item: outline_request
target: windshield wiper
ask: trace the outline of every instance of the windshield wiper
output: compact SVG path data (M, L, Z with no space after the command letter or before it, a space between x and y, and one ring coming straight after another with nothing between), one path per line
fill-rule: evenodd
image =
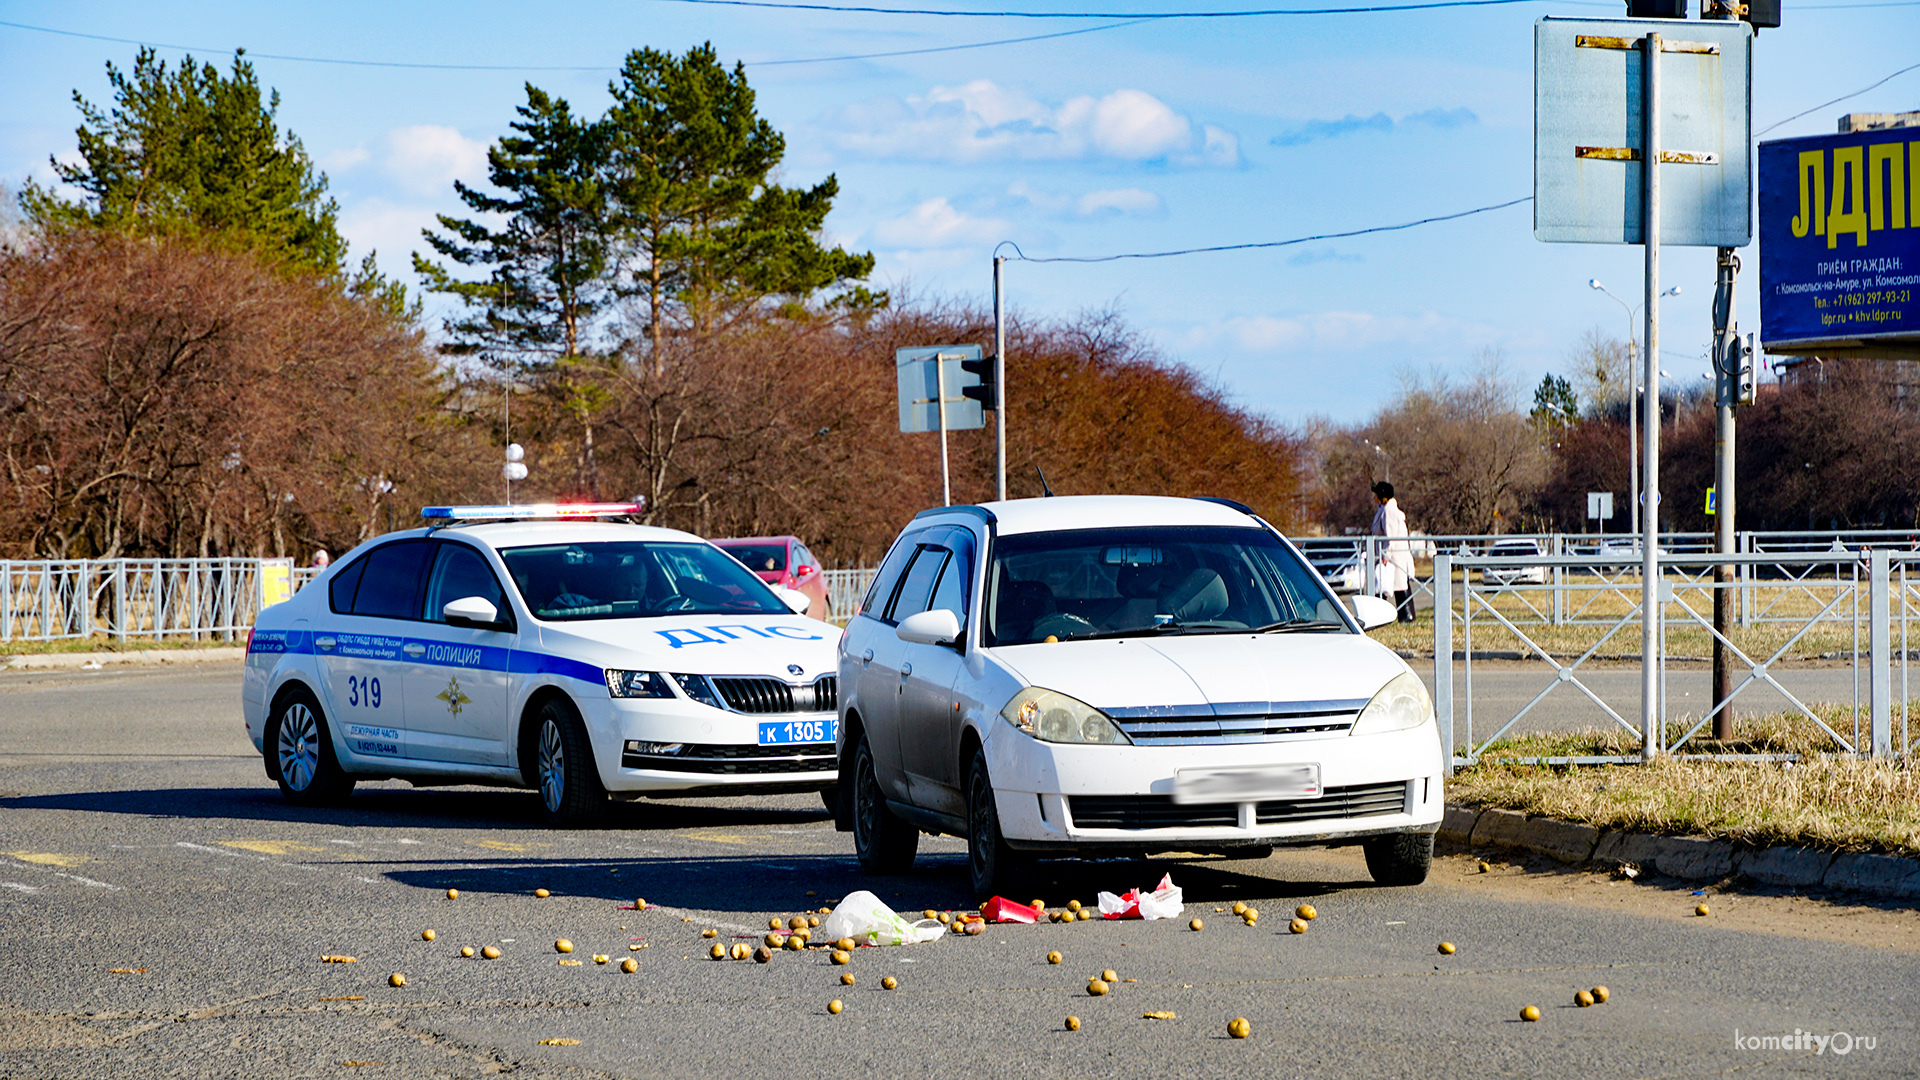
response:
M1345 629L1344 625L1303 618L1297 618L1275 622L1258 628L1252 632L1261 633L1282 633L1300 631L1336 631Z

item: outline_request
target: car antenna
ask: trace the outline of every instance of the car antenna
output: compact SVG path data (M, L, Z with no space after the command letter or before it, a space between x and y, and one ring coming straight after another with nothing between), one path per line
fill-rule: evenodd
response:
M1043 491L1044 497L1053 497L1054 495L1047 481L1043 470L1038 466L1036 466L1036 473L1038 474Z

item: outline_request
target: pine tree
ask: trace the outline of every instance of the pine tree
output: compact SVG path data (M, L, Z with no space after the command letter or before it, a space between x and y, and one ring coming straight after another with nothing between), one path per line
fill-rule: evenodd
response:
M31 220L40 226L84 224L148 235L193 235L233 245L290 266L332 277L343 274L346 245L336 229L337 205L326 195L327 179L315 170L298 137L277 127L278 92L265 99L250 63L237 52L230 76L189 56L175 70L142 47L130 75L107 64L115 106L105 111L73 93L84 122L77 130L81 163L52 162L58 178L82 191L82 200L70 203L51 190L29 183L20 199Z

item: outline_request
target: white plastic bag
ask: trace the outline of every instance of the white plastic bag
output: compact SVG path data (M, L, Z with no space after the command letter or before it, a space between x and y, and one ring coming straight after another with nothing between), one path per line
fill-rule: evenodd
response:
M1104 917L1110 919L1140 918L1147 920L1178 917L1183 911L1183 890L1171 882L1170 874L1166 874L1153 893L1140 893L1136 888L1119 897L1107 892L1099 892L1098 897L1099 909Z
M892 910L874 894L868 891L858 891L845 897L824 921L820 931L822 939L829 941L852 937L856 942L871 945L901 945L936 940L947 930L939 920L910 921Z

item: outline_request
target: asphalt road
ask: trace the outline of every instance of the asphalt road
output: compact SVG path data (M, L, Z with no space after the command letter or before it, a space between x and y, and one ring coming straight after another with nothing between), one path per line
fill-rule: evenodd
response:
M865 879L810 796L623 806L605 828L561 834L538 826L530 793L368 784L338 811L286 807L243 738L233 664L0 677L0 1076L819 1077L924 1076L1688 1076L1915 1075L1920 922L1912 912L1744 894L1714 895L1715 916L1692 919L1688 890L1501 864L1485 875L1466 857L1443 858L1423 887L1375 888L1354 850L1284 852L1264 861L1057 862L1033 889L1055 905L1172 876L1204 931L1177 921L995 927L980 937L858 952L846 969L819 953L779 953L769 965L706 960L705 927L722 943L758 938L768 922L870 887L901 911L971 905L958 841L926 840L915 876ZM1875 1040L1872 1048L1743 1049L1735 1039L1797 1032ZM1289 934L1286 914L1303 901L1320 909L1307 934ZM1572 992L1600 983L1614 991L1606 1006L1573 1008ZM1084 979L1106 967L1131 980L1090 998ZM1217 911L1239 899L1264 912L1256 928ZM585 963L565 967L552 942L565 936ZM460 946L501 948L499 960L461 959ZM1251 1039L1227 1038L1227 1019L1248 1018ZM1541 1008L1539 1024L1517 1020L1525 1004Z

